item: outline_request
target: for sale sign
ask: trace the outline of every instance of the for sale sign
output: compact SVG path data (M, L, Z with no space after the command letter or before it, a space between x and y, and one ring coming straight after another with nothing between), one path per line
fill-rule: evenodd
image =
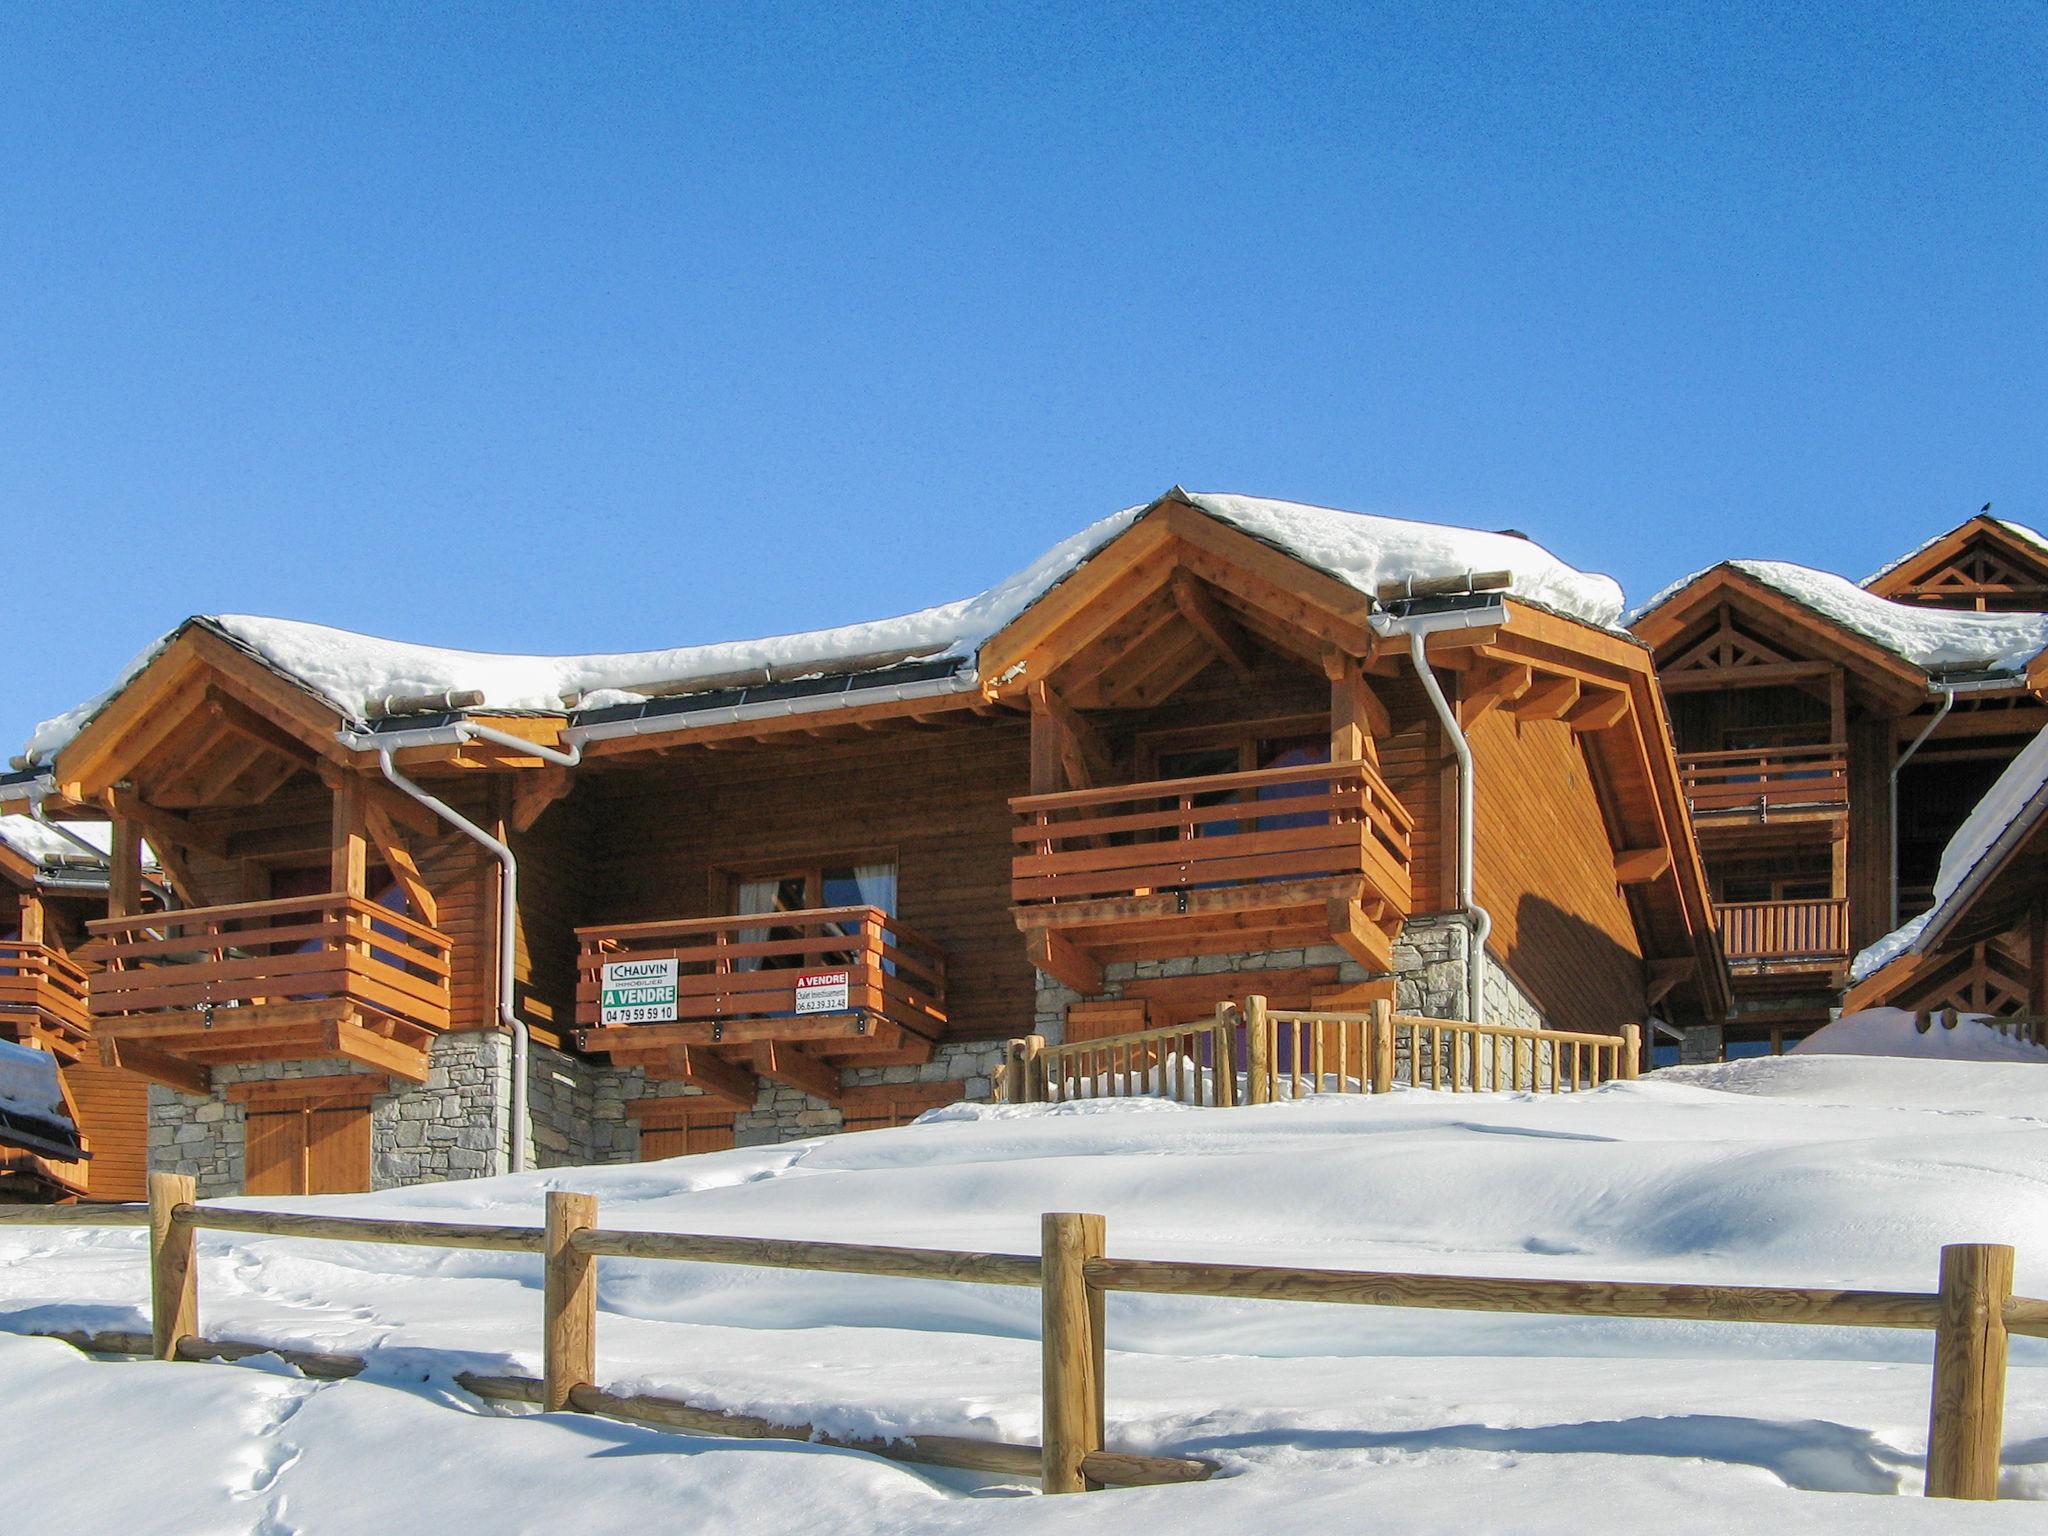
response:
M849 1004L850 972L843 970L804 974L797 978L795 990L795 1009L798 1014L805 1014L847 1011Z
M610 1025L676 1021L677 1015L678 963L677 959L607 961L601 969L601 1024Z

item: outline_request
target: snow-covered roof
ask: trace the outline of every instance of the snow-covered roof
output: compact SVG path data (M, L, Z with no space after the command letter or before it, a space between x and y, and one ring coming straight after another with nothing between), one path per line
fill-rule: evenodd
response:
M982 645L1146 513L1151 503L1117 512L1071 536L1016 573L973 597L887 619L752 640L640 652L551 657L493 654L414 645L291 620L225 614L200 620L335 707L348 720L363 722L377 699L475 690L483 694L482 710L560 712L569 696L590 707L633 701L635 686L684 684L766 667L785 677L877 655L972 659ZM1385 582L1507 570L1512 596L1592 625L1613 626L1623 609L1622 589L1609 577L1576 569L1523 537L1237 495L1173 493L1191 506L1369 595ZM176 636L173 630L133 659L108 691L39 726L27 745L31 760L46 763Z
M0 1145L18 1145L58 1155L77 1153L77 1131L63 1098L55 1058L45 1051L0 1040Z
M1981 878L1991 874L2017 839L2025 836L2048 810L2048 730L2043 730L2013 759L1945 846L1939 865L1931 908L1862 951L1851 965L1852 980L1863 980L1905 954L1925 948L1924 942L1939 934L1976 889Z
M43 869L91 863L90 856L56 831L27 816L0 816L0 841ZM66 823L69 829L105 854L111 848L111 826L105 822Z
M1934 536L1873 572L1860 584L1866 588L1872 586L1894 571L1912 562L1929 549L1949 538L1957 529L1950 529ZM2048 558L2048 537L2028 526L2005 519L1987 517L1983 520L2000 528L2022 542L2033 546L2044 558Z
M1715 570L1732 569L1765 585L1839 627L1931 674L2018 671L2048 647L2048 615L1956 611L1896 602L1874 594L1838 575L1787 562L1743 559L1727 561L1672 583L1631 615L1631 623L1661 607L1678 594Z

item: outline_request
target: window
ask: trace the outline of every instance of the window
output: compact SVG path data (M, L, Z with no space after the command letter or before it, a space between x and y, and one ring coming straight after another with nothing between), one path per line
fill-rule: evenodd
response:
M794 914L826 909L866 906L894 914L898 878L893 858L877 857L858 861L850 859L809 866L731 874L727 877L729 912L739 916ZM742 930L735 936L740 943L780 942L815 937L818 924L769 924ZM741 969L811 968L821 962L836 963L832 953L758 956L736 962ZM859 930L857 920L840 920L826 926L848 936Z

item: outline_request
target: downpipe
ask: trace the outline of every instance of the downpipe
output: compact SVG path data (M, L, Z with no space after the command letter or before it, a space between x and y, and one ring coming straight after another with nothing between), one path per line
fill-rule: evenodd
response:
M1425 655L1428 625L1414 624L1407 628L1413 665L1452 746L1459 768L1457 897L1467 922L1466 1016L1472 1024L1484 1023L1484 985L1487 941L1491 928L1490 914L1476 901L1474 871L1476 768L1469 742Z
M513 1051L508 1166L512 1173L525 1172L531 1036L529 1026L516 1010L515 944L518 909L518 860L510 845L405 776L397 768L393 754L404 746L424 744L429 737L443 745L482 739L569 769L581 763L581 743L574 743L563 752L493 728L462 721L455 726L414 734L395 733L385 736L341 733L342 741L356 751L375 750L384 779L482 847L499 863L502 878L499 907L497 1016L512 1037Z

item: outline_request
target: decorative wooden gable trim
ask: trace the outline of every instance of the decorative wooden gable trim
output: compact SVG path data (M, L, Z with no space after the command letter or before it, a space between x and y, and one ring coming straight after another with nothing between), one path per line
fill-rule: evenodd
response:
M1980 514L1865 584L1868 590L1892 600L1972 611L2037 611L2048 607L2048 554L1995 520Z
M1731 608L1725 604L1716 609L1713 625L1705 634L1660 666L1660 673L1667 676L1693 671L1728 672L1746 668L1794 666L1799 660L1739 627Z

